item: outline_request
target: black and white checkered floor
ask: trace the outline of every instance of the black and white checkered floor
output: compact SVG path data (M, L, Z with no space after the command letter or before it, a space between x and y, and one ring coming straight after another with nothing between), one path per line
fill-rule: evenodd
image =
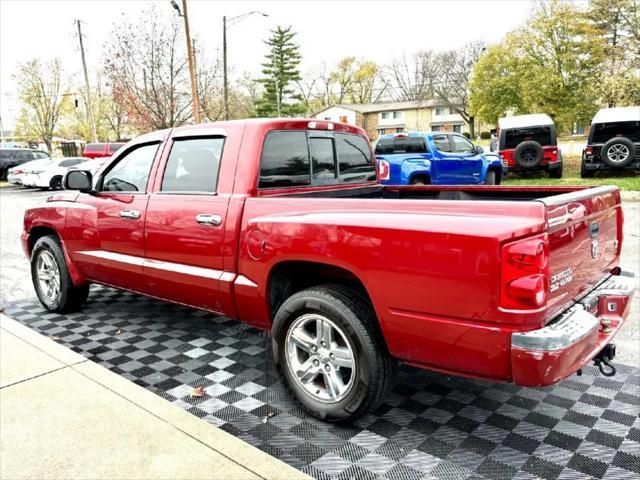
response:
M87 307L80 313L62 316L46 312L35 299L7 305L6 314L196 415L318 479L443 479L486 478L491 479L582 478L637 479L640 473L640 369L620 365L617 377L604 378L589 366L582 377L574 376L552 388L534 389L451 378L407 367L401 367L397 385L377 412L349 425L326 424L305 415L283 387L273 364L267 334L231 320L123 292L94 286ZM195 387L204 387L204 396L192 396Z

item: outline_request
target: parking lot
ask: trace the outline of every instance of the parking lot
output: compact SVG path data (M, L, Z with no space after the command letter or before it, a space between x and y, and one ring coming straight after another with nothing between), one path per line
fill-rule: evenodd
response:
M44 312L32 291L28 263L18 242L24 210L46 199L48 192L0 189L1 239L0 298L9 316L153 392L189 412L317 478L620 478L635 478L640 472L640 319L637 295L628 321L618 338L618 375L609 379L598 375L594 367L551 388L529 389L502 384L455 379L407 367L400 369L397 385L377 412L349 425L330 425L306 416L281 384L271 359L270 342L265 334L232 320L110 289L93 286L89 304L82 312L63 316ZM624 207L626 221L622 268L640 276L640 202L630 202ZM193 388L204 388L204 396L191 396Z

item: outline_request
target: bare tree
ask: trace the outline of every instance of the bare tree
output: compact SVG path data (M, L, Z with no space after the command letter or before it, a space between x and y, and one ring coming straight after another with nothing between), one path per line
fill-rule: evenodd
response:
M115 98L127 112L134 124L142 131L160 129L182 125L192 117L192 104L189 89L186 53L182 47L182 28L179 21L173 17L168 21L163 21L159 16L155 7L150 7L138 20L133 22L126 20L116 25L111 35L111 41L106 45L105 62L105 69L114 90L118 92Z
M436 96L441 100L452 110L460 115L468 126L471 137L475 137L475 117L470 113L469 104L469 83L475 66L485 49L485 43L477 41L469 43L459 49L438 54L435 60L438 71L438 79L433 85Z
M437 54L430 50L422 50L409 57L405 55L399 58L394 59L392 63L388 68L385 77L385 82L389 89L395 99L400 101L423 100L431 98L434 92L434 84L439 73L439 66L436 60Z
M40 136L45 143L49 152L52 152L52 140L63 108L64 94L62 83L62 67L59 59L55 59L43 65L39 59L33 59L21 65L17 74L13 77L17 84L22 105L21 118L21 123L36 135Z

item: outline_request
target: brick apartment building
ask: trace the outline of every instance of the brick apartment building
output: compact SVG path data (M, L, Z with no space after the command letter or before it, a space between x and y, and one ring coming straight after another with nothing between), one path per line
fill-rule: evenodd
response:
M468 131L468 127L460 115L454 112L447 106L436 100L428 100L424 101L411 101L365 104L338 104L324 109L314 114L313 118L347 123L364 128L373 142L381 135L389 133L399 133L411 131L446 131L462 133Z

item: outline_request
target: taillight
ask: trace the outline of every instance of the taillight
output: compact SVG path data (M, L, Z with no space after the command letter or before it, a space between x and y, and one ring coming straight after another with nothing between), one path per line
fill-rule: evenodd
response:
M390 176L390 165L388 161L384 160L380 160L378 161L379 169L379 176L380 180L389 180Z
M521 240L504 245L502 252L502 267L500 304L502 308L520 310L540 309L546 303L549 290L549 250L547 234L537 236Z
M501 160L502 158L503 162L510 166L515 164L513 156L513 150L508 150L500 152Z
M585 146L584 153L587 155L592 155L593 153L593 148L591 146L587 146L586 148Z

